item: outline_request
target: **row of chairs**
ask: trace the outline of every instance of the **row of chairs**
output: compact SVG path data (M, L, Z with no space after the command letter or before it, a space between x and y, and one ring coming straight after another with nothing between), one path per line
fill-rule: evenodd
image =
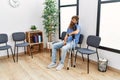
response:
M84 35L82 34L80 34L78 45L80 46L77 46L73 49L71 49L69 55L69 59L68 63L67 70L69 70L70 60L71 62L71 67L73 63L74 68L76 66L76 62L77 54L80 53L81 53L83 61L84 61L84 56L82 55L87 55L87 73L89 73L89 55L94 54L96 53L97 55L97 61L99 61L98 49L101 39L99 36L91 35L88 36L86 41L87 45L87 48L82 48L81 45L83 41ZM63 41L66 34L66 32L62 32L61 40L62 39ZM74 61L72 61L72 53L74 53ZM96 48L94 49L90 49L90 47ZM75 52L76 50L76 54Z
M97 55L97 59L99 60L98 50L97 50L99 46L101 39L100 37L93 35L89 35L87 38L87 42L86 40L87 46L87 48L81 48L81 46L83 39L84 35L83 37L82 33L79 39L79 42L80 46L79 47L75 47L76 52L75 56L75 60L74 63L75 61L74 68L76 66L76 62L77 54L78 52L82 54L83 62L84 60L83 54L86 54L87 56L87 73L89 73L89 55L94 54L96 53ZM1 46L0 45L0 50L7 50L7 55L9 58L9 53L8 49L10 49L12 54L13 60L15 63L14 55L15 57L16 47L17 49L17 56L16 54L17 61L18 63L18 47L24 47L24 51L25 55L26 53L25 47L29 46L30 49L30 47L29 43L25 42L25 37L26 39L25 35L26 36L24 32L16 32L12 34L13 41L15 42L14 49L14 53L13 53L11 45L9 45L7 44L8 40L8 35L4 33L2 34L0 34L0 44L5 44ZM64 39L64 37L66 33L64 33L66 32L62 33L62 39ZM96 48L95 50L89 49L90 46ZM33 59L33 56L31 52L30 50L31 56ZM69 69L69 66L66 68Z
M0 45L0 50L7 50L7 55L9 59L9 51L8 50L10 49L12 54L13 60L15 63L15 58L14 57L16 52L16 48L17 48L17 52L16 57L18 63L18 47L24 47L24 52L26 55L26 47L29 47L30 48L29 42L28 44L25 40L26 38L26 34L23 32L14 32L13 34L12 32L12 36L14 43L15 41L14 47L14 51L13 53L12 46L10 45L8 45L8 35L5 33L1 33L0 36L0 41L1 47ZM33 56L31 52L30 50L31 56L33 59Z

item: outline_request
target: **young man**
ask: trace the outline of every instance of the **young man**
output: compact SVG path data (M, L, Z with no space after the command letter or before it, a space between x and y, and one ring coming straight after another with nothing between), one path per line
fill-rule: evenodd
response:
M78 25L79 17L77 16L73 16L71 20L70 24L67 30L67 33L63 41L56 43L53 44L52 51L52 62L46 67L50 69L51 68L56 67L56 70L61 70L64 66L64 62L66 55L67 51L72 48L71 47L71 45L73 49L74 45L75 45L79 42L80 30L80 26ZM60 49L58 48L62 48L61 51L61 59L59 64L58 65L57 67L56 58L57 49ZM74 43L72 42L74 38L75 42Z

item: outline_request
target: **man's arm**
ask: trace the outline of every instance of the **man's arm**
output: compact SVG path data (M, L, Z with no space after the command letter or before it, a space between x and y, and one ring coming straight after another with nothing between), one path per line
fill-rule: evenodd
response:
M66 36L64 38L64 45L65 45L69 36L76 34L78 34L80 30L78 29L68 34L66 34Z
M66 35L68 36L75 35L73 34L78 34L80 30L78 29Z
M64 44L65 46L68 38L68 35L66 33L66 36L64 38Z

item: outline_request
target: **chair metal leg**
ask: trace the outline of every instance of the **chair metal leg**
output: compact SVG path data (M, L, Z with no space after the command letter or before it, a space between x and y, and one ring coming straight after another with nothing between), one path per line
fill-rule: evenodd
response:
M9 59L9 52L7 48L7 55Z
M82 53L81 55L82 55L83 62L84 61L84 57Z
M99 57L98 52L96 52L97 54L97 61L99 61Z
M15 62L14 55L12 49L13 48L10 48L11 50L12 55L13 59L14 63Z
M14 45L14 53L13 53L15 57L15 55L16 47Z
M77 53L78 52L77 50L75 56L74 67L76 66L76 65ZM84 61L84 58L82 53L81 53L83 61Z
M74 63L73 67L74 66L75 68L76 64L77 54L78 51L76 51Z
M17 48L17 56L16 54L17 61L18 63L18 46Z
M14 48L14 53L13 51L14 59L15 59L16 47L15 45Z
M89 75L89 53L87 56L87 72Z
M26 50L24 46L24 54L26 54Z
M33 58L33 55L31 50L31 46L29 46L30 52L31 57Z
M84 57L82 53L81 55L82 55L83 62L84 61ZM80 47L81 49L81 45L80 43Z

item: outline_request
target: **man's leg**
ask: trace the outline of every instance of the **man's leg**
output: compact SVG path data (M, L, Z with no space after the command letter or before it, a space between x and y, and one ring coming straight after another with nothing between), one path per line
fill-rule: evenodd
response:
M61 60L59 64L56 69L59 70L61 70L64 66L64 62L66 57L67 51L71 48L72 44L71 43L67 43L66 45L62 47Z
M53 44L52 49L52 61L48 66L48 68L51 68L57 66L56 61L56 57L57 49L61 48L63 46L63 42L61 41L62 42L55 43Z

